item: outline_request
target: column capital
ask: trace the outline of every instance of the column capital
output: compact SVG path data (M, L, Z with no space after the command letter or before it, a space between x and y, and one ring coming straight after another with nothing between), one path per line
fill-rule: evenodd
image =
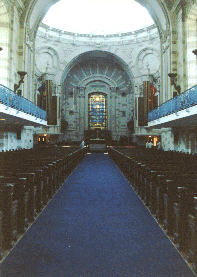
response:
M79 86L75 87L78 89L80 95L84 95L85 93L85 91L86 87L84 86Z
M117 93L116 92L118 88L119 87L114 86L110 86L110 88L111 92Z
M151 74L146 74L142 75L141 79L142 77L142 81L146 81L153 82L153 75Z
M80 89L84 89L85 91L86 87L87 86L78 86L75 88L82 90Z
M42 75L43 81L52 81L54 79L54 75L55 74L45 73Z

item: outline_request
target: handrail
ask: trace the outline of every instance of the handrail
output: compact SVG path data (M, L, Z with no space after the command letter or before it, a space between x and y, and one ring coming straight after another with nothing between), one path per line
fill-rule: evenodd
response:
M19 95L14 92L10 89L0 84L0 103L7 106L31 115L43 120L46 120L46 111L43 110L35 104L22 96Z
M195 86L194 86L184 92L169 100L164 103L155 109L148 113L148 122L152 121L171 114L176 113L180 111L196 105L197 105L197 85Z

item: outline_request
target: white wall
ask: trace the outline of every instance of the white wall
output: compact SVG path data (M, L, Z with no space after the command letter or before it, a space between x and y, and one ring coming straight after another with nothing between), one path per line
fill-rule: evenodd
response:
M0 153L2 150L6 151L14 149L14 150L23 148L28 149L33 148L33 129L28 127L27 128L29 129L22 129L21 134L21 139L17 139L17 132L15 131L8 131L4 128L1 128L0 133Z

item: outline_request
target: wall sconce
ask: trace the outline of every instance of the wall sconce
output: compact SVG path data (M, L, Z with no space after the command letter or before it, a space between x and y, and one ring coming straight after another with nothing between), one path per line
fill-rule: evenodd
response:
M197 56L197 49L195 49L191 52Z
M177 79L176 80L177 74L178 73L169 73L168 76L169 76L171 81L171 85L173 85L175 89L178 93L179 94L180 94L181 88L181 87L176 85Z
M19 96L20 95L21 97L22 93L22 90L18 90L17 92Z
M16 84L14 84L14 92L16 92L16 90L20 87L21 83L24 83L24 78L27 73L28 72L21 71L16 72L18 73L21 79L22 80L20 80L18 85Z

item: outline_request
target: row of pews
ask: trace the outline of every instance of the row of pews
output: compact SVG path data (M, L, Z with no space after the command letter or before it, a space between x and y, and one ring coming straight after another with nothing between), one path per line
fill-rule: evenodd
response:
M169 237L174 243L178 249L192 266L197 273L197 173L196 169L197 163L197 156L189 154L170 151L159 151L156 149L134 148L130 149L126 148L109 148L109 154L114 161L116 163L137 193L161 226L166 232Z
M5 152L0 152L0 161L1 165L0 172L0 259L2 259L5 252L11 250L14 245L20 236L25 233L28 228L35 220L38 214L42 212L43 209L68 177L83 158L85 153L83 149L76 147L64 148L66 147L42 147L35 149L27 149Z

